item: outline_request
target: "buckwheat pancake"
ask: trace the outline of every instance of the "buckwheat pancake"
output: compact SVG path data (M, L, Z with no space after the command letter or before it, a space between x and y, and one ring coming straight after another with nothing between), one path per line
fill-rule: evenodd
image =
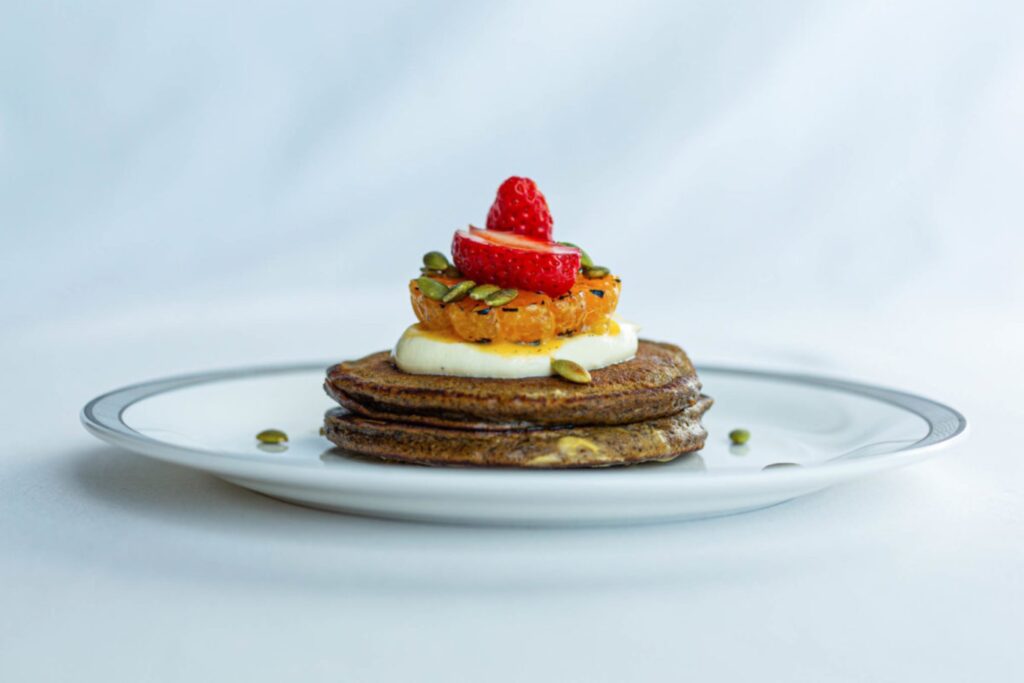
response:
M325 435L335 444L349 451L380 458L418 464L552 469L614 466L653 461L666 461L703 447L707 434L699 419L712 403L712 399L701 395L691 406L673 415L625 425L603 426L598 425L501 431L454 429L365 418L338 407L325 415Z
M327 393L356 416L379 421L397 420L404 423L438 427L498 431L539 427L624 425L673 416L698 404L701 386L694 367L682 349L672 344L641 340L636 357L631 360L592 372L592 382L588 384L570 384L560 378L544 377L515 380L466 378L403 373L396 368L388 352L379 352L354 361L344 362L329 368L324 386Z

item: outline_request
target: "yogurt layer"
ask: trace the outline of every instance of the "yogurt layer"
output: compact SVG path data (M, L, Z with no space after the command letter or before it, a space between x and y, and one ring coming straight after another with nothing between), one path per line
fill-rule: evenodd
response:
M504 342L483 344L468 342L453 336L425 330L418 324L410 326L404 333L393 350L392 355L398 368L407 373L468 377L512 379L550 376L552 359L566 359L576 362L588 370L595 370L628 360L635 356L638 345L638 326L619 320L610 320L604 330L551 339L536 345Z

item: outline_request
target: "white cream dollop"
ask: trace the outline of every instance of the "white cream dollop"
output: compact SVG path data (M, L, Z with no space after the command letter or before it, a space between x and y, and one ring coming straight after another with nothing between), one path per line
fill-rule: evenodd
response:
M602 333L581 333L570 337L553 339L537 345L509 343L478 344L461 340L451 336L424 330L418 324L410 326L404 333L393 350L392 355L398 368L407 373L443 375L465 377L510 379L547 376L551 374L551 360L566 359L574 361L589 370L595 370L631 359L636 355L638 344L638 327L628 322L613 319Z

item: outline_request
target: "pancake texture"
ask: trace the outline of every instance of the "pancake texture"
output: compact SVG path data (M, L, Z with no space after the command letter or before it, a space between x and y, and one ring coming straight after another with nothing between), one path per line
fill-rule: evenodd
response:
M613 466L653 461L667 461L702 447L707 434L700 422L700 417L713 403L709 397L701 396L693 405L675 415L626 425L543 428L528 430L460 430L367 419L340 408L328 412L325 419L326 436L334 443L347 450L380 458L418 464L552 469Z
M681 348L670 344L641 340L635 359L592 372L592 384L574 385L553 377L519 379L477 379L404 373L396 368L388 352L379 352L355 361L344 362L329 368L324 386L327 393L351 412L368 418L464 429L505 430L544 426L629 424L673 415L695 404L700 395L701 385L692 364Z
M324 385L326 392L342 405L325 415L325 436L336 445L358 454L415 464L553 469L625 465L650 461L666 461L703 447L707 434L700 419L714 401L701 393L701 384L688 357L678 346L641 339L635 359L593 371L591 384L574 384L552 377L507 380L408 374L397 369L387 351L330 367Z

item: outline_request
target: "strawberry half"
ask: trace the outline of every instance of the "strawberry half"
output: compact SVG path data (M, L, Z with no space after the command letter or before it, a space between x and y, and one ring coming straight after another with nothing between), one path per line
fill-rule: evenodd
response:
M455 233L451 251L455 265L465 276L479 283L492 283L505 288L513 288L539 292L556 297L568 292L574 284L580 265L580 253L577 249L504 231L482 230L472 227L468 230L460 230Z
M502 183L487 216L487 229L497 231L508 231L546 241L551 241L553 221L546 199L533 180L529 178L512 176Z

